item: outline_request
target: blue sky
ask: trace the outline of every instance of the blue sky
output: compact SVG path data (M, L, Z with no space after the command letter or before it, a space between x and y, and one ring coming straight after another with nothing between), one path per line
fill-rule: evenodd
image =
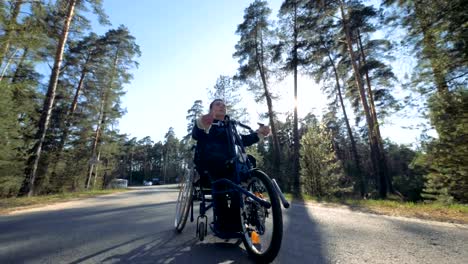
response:
M234 75L239 64L232 57L235 45L240 37L234 33L238 24L242 23L244 10L252 1L248 0L179 0L175 1L155 0L104 0L104 8L114 28L122 24L127 26L139 45L143 56L138 59L140 67L133 71L134 79L126 88L127 92L122 101L127 110L119 125L120 132L140 139L148 135L156 142L162 140L170 126L174 129L179 139L186 134L186 113L196 99L201 99L208 107L207 89L213 87L219 75ZM303 116L312 110L319 115L325 105L325 98L320 92L320 87L307 77L300 77L299 82L299 115ZM291 77L276 85L272 88L279 93L283 99L276 103L276 111L292 111L293 102ZM398 126L390 123L382 128L382 135L400 143L410 143L415 141L419 132L403 130ZM248 109L253 125L258 119L258 114L266 111L266 106L254 104L249 93L243 92L243 102ZM272 19L276 19L278 8L283 0L272 0L268 2L272 11ZM93 24L93 30L101 35L109 28Z

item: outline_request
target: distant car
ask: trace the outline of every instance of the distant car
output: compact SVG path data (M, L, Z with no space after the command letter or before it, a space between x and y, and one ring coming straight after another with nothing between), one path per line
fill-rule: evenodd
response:
M152 182L154 185L158 185L162 184L159 178L154 178L153 177Z
M146 186L152 186L153 185L152 181L143 181L143 185Z
M128 180L124 179L114 179L110 182L109 187L112 188L124 188L124 189L128 187Z

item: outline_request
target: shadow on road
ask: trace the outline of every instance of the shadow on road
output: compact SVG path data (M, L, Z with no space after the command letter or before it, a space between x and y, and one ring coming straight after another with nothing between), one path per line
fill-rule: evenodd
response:
M191 232L191 239L184 235L184 239L178 239L183 235L179 235L172 231L168 231L161 234L155 234L160 238L149 241L134 248L127 253L121 254L115 254L99 261L101 263L193 263L253 263L248 257L245 251L238 246L238 244L230 242L199 242ZM71 262L75 264L85 262L98 255L106 253L102 251L81 259ZM128 241L129 244L136 242L134 241ZM109 252L114 248L108 248ZM119 247L123 245L116 245Z
M313 209L311 209L305 205L295 200L289 209L283 209L283 215L284 229L282 247L279 255L274 263L282 263L286 264L291 263L306 263L311 264L330 263L327 259L328 253L319 227L319 223L313 219Z
M254 263L248 256L246 251L240 247L241 241L234 242L216 242L198 243L192 246L189 251L185 252L174 259L174 263Z
M121 236L127 236L135 240L135 236L154 232L154 226L170 225L164 213L157 212L165 212L172 215L175 202L147 204L133 206L73 208L63 210L31 213L29 214L4 217L0 218L0 248L9 246L14 241L24 241L39 246L29 247L25 250L12 249L2 256L0 249L0 263L23 263L29 260L35 260L53 254L59 249L67 250L87 244L95 243L99 241L112 243L116 241L121 241ZM167 226L158 230L167 230ZM112 248L117 248L119 243Z
M158 261L153 257L156 257L156 252L169 243L172 237L168 231L159 232L150 234L136 238L117 244L111 246L86 256L80 258L74 261L70 262L70 264L76 264L90 261L93 259L99 259L99 262L126 263L150 263L147 261ZM130 252L123 254L109 254L113 251L133 245L133 244L138 243L141 245L130 250ZM112 255L103 259L102 258L103 255ZM181 245L182 249L185 245Z
M196 242L194 238L186 240L178 240L174 231L170 230L166 230L160 232L154 233L129 240L125 242L117 244L71 262L73 264L93 262L106 263L173 263L175 258L183 254ZM128 247L129 251L125 253L117 253L114 251L125 251Z
M116 244L110 246L70 262L71 264L86 263L252 263L244 249L240 247L241 241L230 240L226 242L213 237L209 232L207 239L209 241L200 242L195 236L195 226L189 222L183 232L179 234L172 229L166 230L170 225L164 226L164 231L152 233L147 235L141 236Z

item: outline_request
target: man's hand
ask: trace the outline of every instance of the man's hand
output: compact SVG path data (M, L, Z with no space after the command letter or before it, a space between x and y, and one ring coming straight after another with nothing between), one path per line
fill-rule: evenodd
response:
M257 133L258 133L264 136L264 137L268 136L270 132L270 128L267 126L260 126L258 130L257 129Z
M208 115L203 115L201 118L201 122L204 129L205 129L209 128L212 123L214 119L213 115L211 114L206 114Z

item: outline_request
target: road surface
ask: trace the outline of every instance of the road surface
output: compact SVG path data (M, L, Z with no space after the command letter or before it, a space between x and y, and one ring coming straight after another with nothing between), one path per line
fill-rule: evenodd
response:
M226 242L209 235L203 243L195 239L195 224L189 222L181 235L174 233L173 220L177 191L174 186L164 185L136 188L128 192L68 202L40 208L21 211L8 215L0 215L0 263L252 263L242 245L233 240ZM284 220L284 236L281 250L274 263L449 263L468 263L468 226L376 215L354 211L346 208L330 208L311 204L293 203L290 209L283 210Z

